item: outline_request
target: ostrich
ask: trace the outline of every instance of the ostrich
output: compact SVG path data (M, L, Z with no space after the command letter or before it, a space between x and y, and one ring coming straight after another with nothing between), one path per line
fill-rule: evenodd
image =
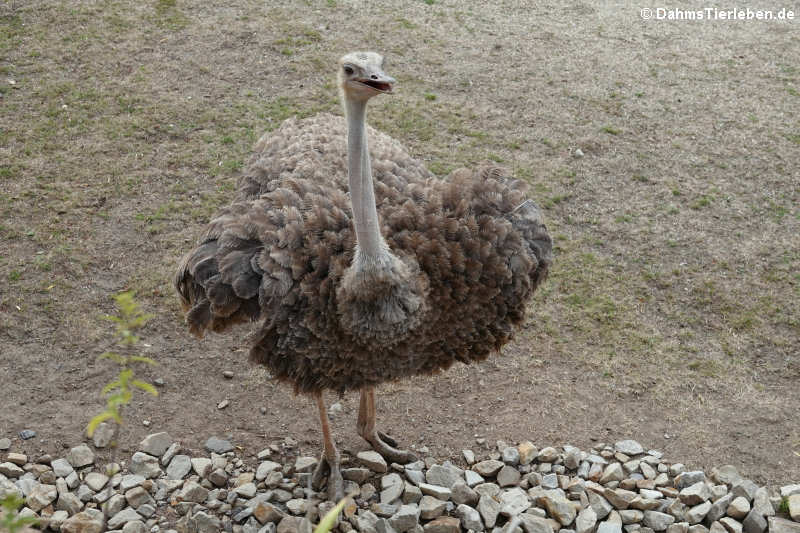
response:
M445 370L456 362L470 363L483 360L509 340L515 327L524 319L526 305L550 267L552 244L537 207L524 197L523 185L492 165L456 170L443 180L437 179L393 138L366 126L366 106L371 97L391 93L396 80L384 73L382 56L369 51L346 54L338 63L338 82L346 118L323 114L302 120L288 119L273 133L264 134L239 184L234 202L213 218L195 248L183 258L175 279L190 331L199 337L209 330L219 332L239 322L259 321L249 338L251 360L265 365L278 380L292 384L296 393L312 394L318 407L323 437L323 453L311 480L315 490L321 490L326 479L330 499L341 498L343 482L322 392L360 390L357 432L388 460L406 465L417 458L376 428L375 386L387 381Z

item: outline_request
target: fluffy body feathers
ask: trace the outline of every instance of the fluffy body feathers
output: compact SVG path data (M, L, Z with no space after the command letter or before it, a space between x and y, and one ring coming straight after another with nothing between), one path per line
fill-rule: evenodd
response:
M501 169L491 166L458 170L440 181L394 139L369 127L368 133L377 208L383 236L395 259L363 273L350 269L356 249L347 179L346 122L340 117L324 114L306 119L285 121L278 130L262 137L240 183L235 200L211 221L196 248L184 256L174 282L185 307L190 330L199 336L208 330L219 332L238 322L259 321L251 337L250 359L267 366L276 378L291 383L297 392L358 389L391 380L444 370L456 362L481 361L511 338L513 326L523 321L526 304L546 274L551 261L551 240L535 206L524 198L521 182L505 177Z

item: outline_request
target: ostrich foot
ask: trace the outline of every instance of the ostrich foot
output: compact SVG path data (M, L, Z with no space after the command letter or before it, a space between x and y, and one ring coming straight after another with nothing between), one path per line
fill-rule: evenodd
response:
M396 463L404 465L418 460L417 456L407 450L396 449L397 444L395 440L382 432L376 430L370 435L362 435L371 445L373 449L390 462Z
M340 501L344 496L343 483L343 478L340 469L338 457L332 461L323 454L312 476L311 483L312 489L319 492L324 485L325 478L327 477L327 499L334 502Z

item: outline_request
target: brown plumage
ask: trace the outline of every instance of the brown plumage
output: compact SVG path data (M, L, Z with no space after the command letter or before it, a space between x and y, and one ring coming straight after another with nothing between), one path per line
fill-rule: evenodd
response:
M545 278L551 261L551 240L533 202L525 200L523 184L490 164L456 170L443 180L437 179L395 140L369 127L367 133L380 233L388 249L371 256L354 252L362 243L356 238L348 179L348 124L343 117L325 114L306 119L285 121L277 130L261 138L240 182L235 200L211 221L196 247L183 258L174 283L185 307L190 330L199 336L208 330L219 332L238 322L259 322L250 338L250 359L267 366L275 377L292 385L296 392L317 394L326 389L337 391L368 388L386 381L448 369L453 363L481 361L508 341L523 318L533 292Z

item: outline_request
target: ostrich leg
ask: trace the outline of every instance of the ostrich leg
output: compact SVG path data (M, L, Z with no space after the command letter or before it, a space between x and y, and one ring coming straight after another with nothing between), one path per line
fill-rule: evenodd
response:
M417 460L417 457L409 451L397 449L395 440L376 429L376 423L375 396L374 387L367 387L361 390L359 413L357 425L359 434L372 445L373 449L392 462L402 464L406 464Z
M312 476L312 488L317 491L321 489L323 480L327 473L328 479L328 499L332 501L340 501L343 497L343 479L340 471L339 462L339 454L332 437L327 411L321 392L314 394L315 399L318 407L323 435L324 444L322 457L320 459L319 463Z

